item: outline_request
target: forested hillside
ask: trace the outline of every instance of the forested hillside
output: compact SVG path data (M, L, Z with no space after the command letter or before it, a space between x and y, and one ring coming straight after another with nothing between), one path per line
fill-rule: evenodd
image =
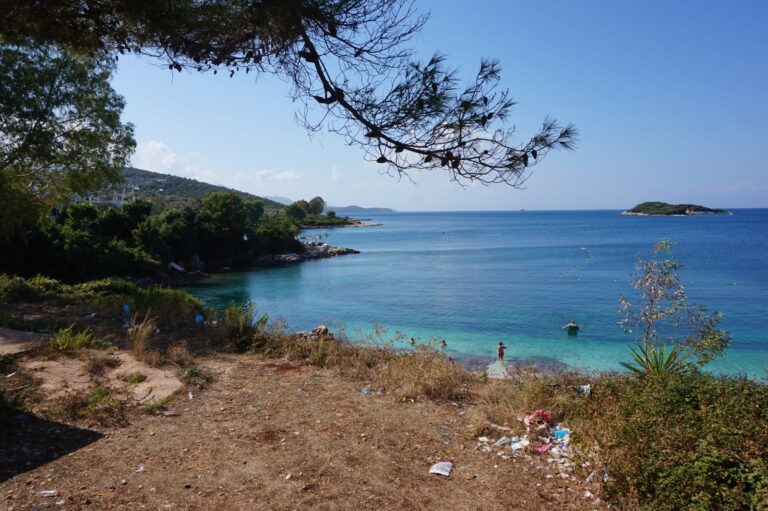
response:
M123 172L124 184L113 185L118 191L122 191L124 186L127 193L139 199L148 200L153 203L153 210L157 212L171 208L181 209L186 206L193 206L211 193L216 192L232 192L245 201L258 200L262 202L266 213L271 213L283 209L285 206L277 202L244 192L202 182L192 179L127 167Z

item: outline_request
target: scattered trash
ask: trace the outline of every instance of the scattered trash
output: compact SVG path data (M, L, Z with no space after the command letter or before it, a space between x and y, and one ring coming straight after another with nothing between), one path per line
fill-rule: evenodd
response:
M504 436L494 443L494 447L501 447L510 442L512 440L511 439L505 436Z
M59 495L59 492L56 490L45 490L38 492L38 496L43 497L55 497Z
M576 388L576 392L585 396L590 396L591 392L591 384L586 384L579 386Z
M204 321L204 317L200 314L197 314L195 317L195 322L197 326L201 326Z
M523 422L524 422L526 426L537 423L540 421L546 425L551 424L551 420L550 416L547 411L541 409L535 410L532 414L523 418Z
M441 461L431 466L430 471L429 469L429 474L434 474L449 477L453 466L453 463L450 461Z
M142 464L141 464L136 471L136 473L144 473L145 471L145 466Z
M131 309L130 310L130 306L128 304L124 304L122 309L124 314L129 314Z
M289 480L293 477L292 476L290 473L285 476L285 480Z
M194 399L193 393L190 390L188 393L188 400L191 401Z
M549 452L552 448L552 444L543 444L536 448L537 452L541 454L545 454Z
M96 318L97 314L94 312L92 313L86 314L85 317L89 319L93 319Z
M7 375L6 374L6 378L10 378L17 374L18 373L15 372L11 373Z
M486 443L491 441L488 437L482 436L478 438L478 440L479 442Z
M160 333L160 329L158 326L154 331L155 334L159 334Z
M562 428L558 425L554 432L554 436L556 440L562 440L568 437L570 433L570 430L566 428Z
M590 498L590 499L594 497L594 496L589 490L585 490L584 494L584 498Z
M360 392L365 395L370 397L371 395L372 397L372 392L367 388L365 388L360 391Z
M585 480L586 483L592 483L596 475L596 471L592 471L589 475Z
M513 452L519 451L530 445L530 443L526 436L522 438L515 440L513 437L510 447Z

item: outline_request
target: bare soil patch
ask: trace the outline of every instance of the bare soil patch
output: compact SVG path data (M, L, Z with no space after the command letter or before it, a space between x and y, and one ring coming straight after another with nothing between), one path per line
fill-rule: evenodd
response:
M15 476L0 484L0 498L6 509L52 508L63 509L225 509L230 510L287 509L395 509L586 510L602 508L583 493L590 488L581 479L557 477L537 455L503 458L496 453L477 449L475 414L468 413L470 405L432 402L398 403L388 394L362 394L360 383L351 382L334 372L294 364L267 362L255 356L220 356L199 361L215 378L203 391L176 393L165 415L150 416L134 408L128 427L100 429L104 437L38 467L2 467L10 461L0 460L0 469ZM452 460L455 468L449 478L427 474L431 464L441 460ZM23 428L14 425L14 442L23 442ZM57 490L60 496L48 498L37 496L42 490ZM46 438L39 424L34 431L35 438ZM59 440L54 435L47 440L54 447Z

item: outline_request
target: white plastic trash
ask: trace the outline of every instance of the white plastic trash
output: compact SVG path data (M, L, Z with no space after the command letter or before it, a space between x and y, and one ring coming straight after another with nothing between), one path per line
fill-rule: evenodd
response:
M530 445L530 443L528 439L524 437L525 438L523 438L516 442L511 443L510 446L511 450L516 452L523 449L529 445Z
M447 477L449 476L453 466L453 463L449 461L441 461L431 466L429 473L443 476Z
M504 436L499 439L499 440L495 442L494 447L501 447L507 443L508 443L512 440L505 436Z

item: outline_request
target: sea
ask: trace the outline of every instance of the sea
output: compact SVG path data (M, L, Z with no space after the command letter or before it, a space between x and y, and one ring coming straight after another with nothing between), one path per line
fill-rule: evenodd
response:
M648 257L657 241L674 241L673 255L682 265L680 275L690 301L724 315L719 326L732 334L732 345L725 355L707 366L714 373L761 379L768 377L768 209L740 209L731 214L672 217L623 216L617 211L390 212L361 216L379 226L302 231L301 237L361 251L357 254L244 272L213 275L186 288L214 307L249 301L272 318L282 317L292 330L309 330L323 323L339 334L361 343L390 343L407 350L412 336L419 345L446 340L446 354L467 363L492 360L499 340L507 344L507 358L515 363L596 371L622 370L619 362L628 360L634 334L623 331L618 310L620 297L637 298L632 283L637 257ZM569 338L561 327L574 319L582 328L576 338Z

